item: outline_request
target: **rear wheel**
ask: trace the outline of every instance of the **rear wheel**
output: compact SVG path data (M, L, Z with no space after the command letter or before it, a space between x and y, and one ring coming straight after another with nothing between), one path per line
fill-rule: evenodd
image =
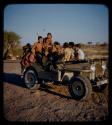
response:
M30 68L31 69L27 69L24 74L24 80L25 84L28 89L37 89L40 85L38 80L38 76L35 70Z
M91 84L88 78L87 78L83 76L77 76L73 77L70 81L69 88L70 95L76 100L82 100L87 99L91 96L92 88Z

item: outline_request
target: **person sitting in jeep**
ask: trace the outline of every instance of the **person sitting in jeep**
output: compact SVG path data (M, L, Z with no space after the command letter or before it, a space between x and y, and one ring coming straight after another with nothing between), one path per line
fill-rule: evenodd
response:
M48 32L47 37L44 38L43 43L43 49L45 53L46 57L47 56L49 49L53 48L52 47L52 35L53 34L49 33Z
M35 58L34 55L31 50L32 50L32 47L30 43L28 43L24 46L23 47L23 55L21 61L20 61L22 73L24 72L25 67L32 65L33 62L35 62Z
M69 42L69 47L70 59L68 60L72 61L74 58L74 42Z
M46 36L43 40L43 49L42 47L43 56L42 60L43 66L45 66L49 63L46 62L49 62L48 54L50 53L53 47L52 40L52 34L51 33L47 33L47 38Z
M51 70L56 70L57 69L56 63L59 59L60 58L60 43L59 42L54 42L53 47L51 49L49 49L49 52L47 56L48 60L47 63L49 63L50 66L49 69L51 71ZM51 67L51 68L50 68Z
M24 57L27 53L31 52L31 50L32 48L30 43L28 43L24 46L23 47L23 55Z
M42 53L43 45L43 40L42 36L38 36L38 41L34 43L34 44L32 48L32 52L35 56L37 63L41 64L42 66L42 62L43 52Z
M70 61L74 59L74 49L73 48L74 44L71 42L67 43L66 41L63 46L64 48L64 61Z
M77 60L84 60L85 59L85 55L82 49L81 48L81 44L76 44L75 47L75 53L74 53L76 61Z

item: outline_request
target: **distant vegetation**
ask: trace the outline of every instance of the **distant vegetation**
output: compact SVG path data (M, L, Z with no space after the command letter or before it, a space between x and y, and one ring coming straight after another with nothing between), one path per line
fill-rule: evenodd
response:
M108 48L108 44L106 43L101 43L103 44L88 45L89 44L85 45L82 45L82 49L83 49L86 55L86 57L91 58L99 58L108 57L109 52Z
M20 40L21 38L21 36L20 36L16 33L12 31L8 32L9 31L4 31L4 51L3 49L4 53L4 59L5 59L11 56L14 57L19 56L20 57L22 53L22 49Z

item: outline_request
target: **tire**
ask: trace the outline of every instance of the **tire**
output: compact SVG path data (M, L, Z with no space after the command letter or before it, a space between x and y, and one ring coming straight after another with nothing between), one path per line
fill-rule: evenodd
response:
M84 100L90 98L92 91L92 86L88 78L83 76L77 76L73 77L70 81L70 84L68 86L70 95L72 95L70 96L76 100Z
M29 89L35 89L39 88L40 84L39 83L38 76L36 72L33 68L30 68L26 70L24 74L24 78L25 86Z

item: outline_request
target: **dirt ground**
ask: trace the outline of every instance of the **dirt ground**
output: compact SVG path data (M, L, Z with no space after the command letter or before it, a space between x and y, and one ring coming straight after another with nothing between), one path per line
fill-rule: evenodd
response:
M67 86L58 84L52 85L48 85L48 88L44 89L40 88L36 90L31 90L27 89L24 85L24 83L20 77L20 64L17 62L4 62L4 84L3 82L4 87L4 91L3 96L4 96L3 100L4 114L5 119L6 119L10 121L27 121L31 122L36 121L34 122L47 121L99 121L106 120L108 117L108 88L105 89L105 91L101 93L97 92L93 92L90 99L89 100L81 101L77 101L73 99L69 98L69 94L68 91Z

